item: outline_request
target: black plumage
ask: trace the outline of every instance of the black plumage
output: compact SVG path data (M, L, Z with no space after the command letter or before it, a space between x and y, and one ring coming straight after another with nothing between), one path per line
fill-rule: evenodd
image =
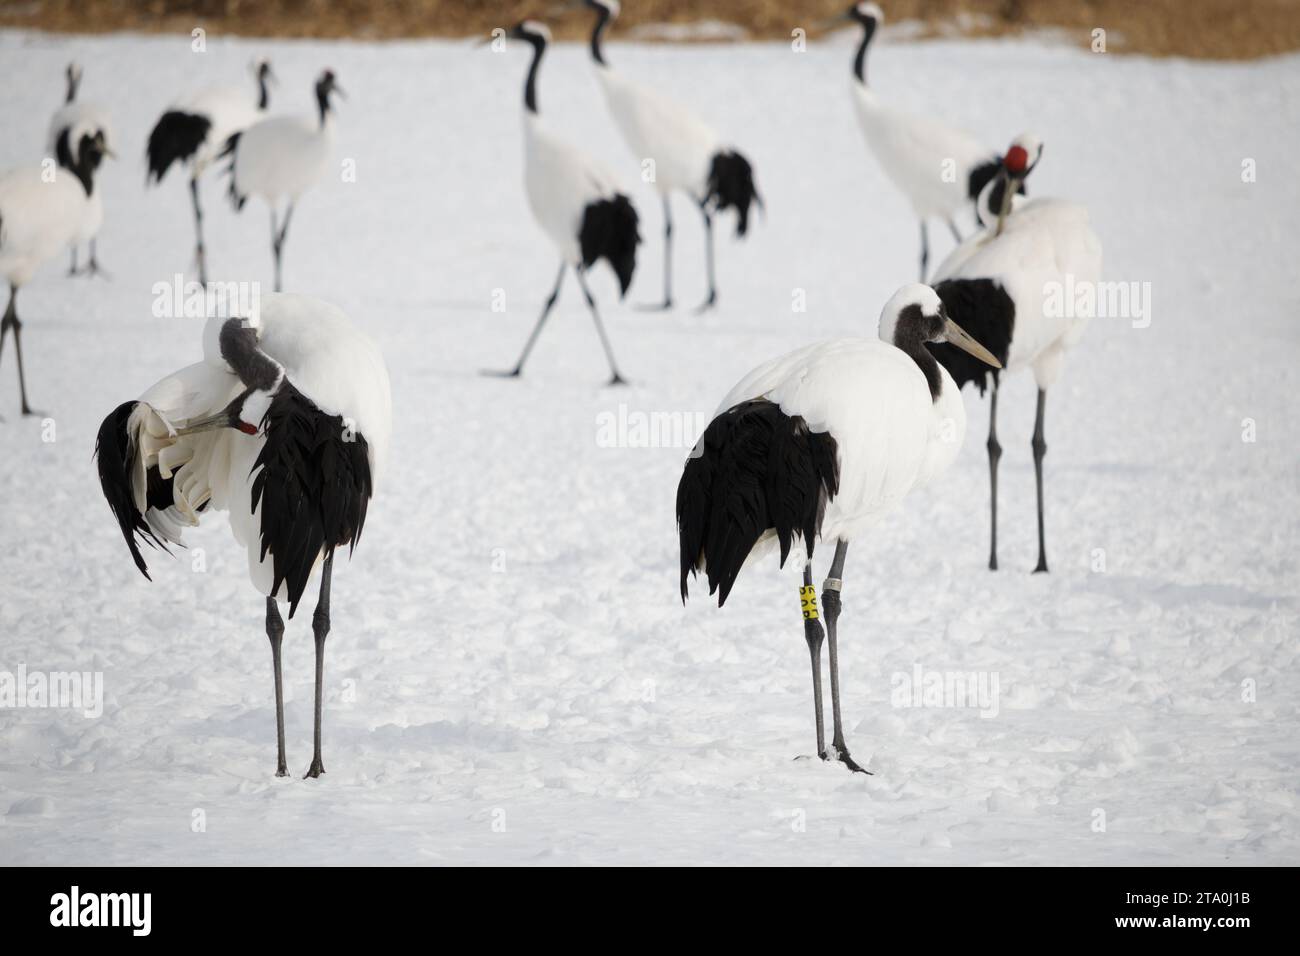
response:
M182 162L190 160L209 134L211 122L206 116L178 111L169 111L163 114L151 132L147 146L148 179L159 183L173 162Z
M242 134L242 130L233 134L228 138L219 154L219 158L229 157L231 161L227 169L229 177L228 195L236 211L242 211L247 199L246 195L241 194L236 182L235 173L235 157Z
M934 289L943 302L948 316L977 341L983 345L1005 366L1007 362L1015 324L1015 303L1001 284L990 278L946 280L935 285ZM987 387L987 376L991 374L996 384L999 373L962 349L945 342L927 342L926 347L950 374L959 389L967 382L975 382L982 395Z
M617 275L620 283L621 293L625 294L631 282L635 268L637 246L641 240L638 229L639 221L637 212L626 195L620 193L609 199L603 199L589 204L585 209L579 236L580 247L584 268L588 268L601 258L605 258Z
M168 551L167 547L155 534L136 507L132 486L134 452L127 429L127 422L137 403L129 401L120 405L104 419L97 436L95 454L101 489L117 521L137 567L146 578L151 580L146 564L137 541ZM173 504L172 480L163 478L154 466L148 473L147 506L163 509Z
M780 545L780 561L783 566L795 541L802 536L811 557L827 503L838 493L839 471L837 443L830 434L812 432L803 417L786 415L775 403L755 398L718 415L709 425L686 465L678 487L676 509L680 546L680 585L683 602L688 595L688 576L705 569L711 594L718 591L718 604L722 607L751 549L766 532L774 529Z
M989 208L995 212L1001 207L1005 193L1006 178L997 176L1002 168L1003 161L1001 157L996 157L970 170L968 184L968 194L971 200L976 203L976 218L979 223L986 226L991 224L984 223L979 211L978 201L980 195L987 184L996 177L998 178L990 195ZM1018 183L1017 194L1026 195L1025 184L1023 178Z
M737 236L743 236L747 233L750 207L755 203L761 208L762 200L757 191L751 164L742 154L731 150L723 150L713 156L707 183L706 203L712 203L719 212L733 207L737 214Z
M291 619L305 589L316 560L323 550L328 557L338 545L355 546L361 534L373 488L366 439L348 427L342 416L327 414L287 381L275 393L262 423L264 443L255 462L251 504L260 517L261 558L271 552L274 578L271 594L278 593L282 583L287 585Z

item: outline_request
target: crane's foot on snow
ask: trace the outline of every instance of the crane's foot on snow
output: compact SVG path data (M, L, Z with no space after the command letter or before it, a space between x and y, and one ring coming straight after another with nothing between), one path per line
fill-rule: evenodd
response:
M716 291L712 291L704 302L694 310L694 314L698 316L715 308L717 303L717 296Z
M98 265L96 261L92 260L87 266L71 274L89 277L101 277L107 280L112 280L112 274Z
M837 760L845 765L851 772L872 775L871 771L865 769L854 761L847 750L841 750L837 748L832 748L832 752Z
M673 301L667 298L663 303L657 304L652 304L648 303L635 305L633 310L644 312L655 312L670 311L673 307Z
M608 386L628 385L628 382L616 371L611 377L607 383Z
M326 772L322 760L318 757L313 760L311 765L304 776L304 779L313 778L317 778Z
M519 378L521 375L521 369L517 367L511 371L491 370L486 369L480 370L480 374L487 377L512 378Z

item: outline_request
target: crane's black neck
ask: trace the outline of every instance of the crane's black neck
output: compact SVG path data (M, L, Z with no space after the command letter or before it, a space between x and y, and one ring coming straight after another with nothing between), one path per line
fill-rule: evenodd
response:
M65 103L70 104L74 102L77 95L80 79L80 75L77 70L70 66L67 72L67 87Z
M910 304L902 309L896 324L893 337L893 344L914 360L926 378L934 402L939 398L942 386L942 378L938 362L926 347L924 343L934 337L937 326L941 327L942 319L926 317L918 304Z
M243 319L235 317L224 321L219 334L219 347L222 356L249 391L256 390L273 392L282 384L283 368L260 348L256 330L245 323Z
M526 79L524 91L524 104L526 109L535 115L539 114L536 87L537 76L542 58L546 49L546 42L544 38L535 36L528 36L526 41L533 45L533 56Z
M611 13L609 8L602 6L595 6L597 17L590 40L590 47L593 60L602 66L608 65L603 55L602 46L604 32L611 21Z
M93 147L91 136L84 136L75 156L70 143L70 129L65 128L59 135L56 142L55 157L59 165L73 174L79 180L88 198L93 194L94 185L93 176L100 161Z
M267 70L263 66L259 71L258 77L259 91L258 109L264 111L269 107L269 94Z
M868 85L866 75L866 56L877 25L875 20L867 20L862 23L863 29L863 35L854 60L854 74L857 79L864 87Z

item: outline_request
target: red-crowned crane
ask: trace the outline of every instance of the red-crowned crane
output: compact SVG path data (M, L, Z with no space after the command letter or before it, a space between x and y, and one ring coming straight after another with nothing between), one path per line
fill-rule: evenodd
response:
M639 238L637 214L627 195L618 190L612 178L586 155L554 134L541 120L537 94L537 75L550 38L550 30L541 22L526 20L515 25L507 36L530 44L533 53L524 88L525 189L534 218L559 251L561 262L554 286L513 370L498 374L508 377L520 377L525 363L559 295L566 272L572 267L596 327L611 370L610 385L626 384L619 371L598 310L585 279L586 271L602 257L616 273L623 294L632 281Z
M106 143L104 131L77 130L75 141L68 137L67 166L35 162L0 173L0 273L10 285L10 295L0 326L0 359L9 333L13 333L23 416L38 414L30 407L26 390L21 337L22 323L17 315L16 299L19 289L29 281L40 266L78 241L86 233L86 224L95 218L96 173L104 157L114 155Z
M621 12L618 0L573 0L569 7L586 6L596 14L589 49L613 120L639 164L654 161L654 185L661 197L664 219L664 300L660 309L672 308L672 240L671 193L685 193L703 214L708 295L697 311L707 310L717 304L714 252L713 217L728 208L736 211L736 235L742 237L747 234L751 205L762 206L751 163L737 149L724 144L716 133L697 115L650 86L633 81L611 68L601 47L605 31Z
M291 620L312 576L319 572L319 598L312 621L315 644L314 755L306 777L323 774L321 741L325 637L329 634L332 569L336 549L357 545L387 450L391 428L391 393L385 364L377 346L336 307L305 295L266 295L255 318L212 318L205 327L202 360L174 373L106 416L95 444L101 487L139 571L150 577L139 545L183 544L182 530L222 511L245 553L253 585L265 598L266 630L272 649L277 733L277 776L287 776L281 665L282 620L277 602L287 602Z
M977 199L985 184L996 177L1001 158L962 130L951 128L930 117L896 110L885 103L867 83L866 58L871 40L885 16L877 3L857 3L836 20L849 20L860 24L863 33L854 58L854 99L861 128L869 146L886 175L908 199L921 224L920 280L925 281L929 257L927 219L940 218L946 221L957 242L962 241L954 217Z
M1047 198L1025 200L1015 192L1038 163L1043 148L1037 137L1026 133L1010 144L996 181L987 184L980 199L982 217L989 225L962 243L935 272L934 286L952 316L989 346L1009 373L1031 367L1038 387L1035 426L1032 440L1037 492L1038 560L1034 572L1046 572L1043 493L1044 417L1047 390L1059 377L1065 352L1079 341L1090 318L1063 301L1065 287L1080 289L1100 281L1102 258L1101 242L1090 226L1086 207L1069 201ZM990 414L987 446L990 475L991 523L989 569L997 570L997 471L1002 449L995 431L1000 373L989 370L942 344L932 349L960 387L974 381L982 394L991 376ZM1063 293L1055 298L1049 294L1053 286Z
M949 342L996 368L997 359L953 321L936 292L926 285L905 285L884 305L877 338L849 338L814 344L758 366L728 392L686 464L677 490L676 509L680 549L680 589L685 602L689 577L702 572L723 606L743 566L779 546L781 566L794 548L803 560L801 604L812 667L818 756L828 759L824 738L820 653L824 635L812 575L813 550L818 537L837 542L822 597L828 635L834 757L854 771L867 772L850 756L843 733L839 688L837 630L847 546L898 506L910 491L937 479L957 456L965 433L966 415L958 386L926 348L928 342Z
M114 140L110 115L104 106L77 98L84 71L74 61L66 67L66 88L64 104L53 114L47 131L46 156L54 158L59 165L71 172L75 171L76 161L73 148L86 136L102 135L104 143L110 148ZM96 239L104 218L101 190L94 190L89 197L89 204L80 230L72 245L69 277L81 274L91 276L108 274L97 264ZM88 262L82 270L77 268L77 245L88 243Z
M320 76L314 86L317 109L316 116L278 116L262 120L230 138L223 155L231 155L229 195L237 211L241 210L250 195L261 196L270 209L275 292L282 290L282 252L294 207L299 197L321 179L329 167L334 139L334 123L331 96L345 96L332 71L327 69ZM283 220L277 225L277 204L285 204Z
M178 102L163 113L151 132L147 147L148 181L159 183L173 163L183 163L189 167L190 189L196 233L195 258L201 284L207 284L207 263L203 232L203 215L199 197L199 179L218 157L230 138L263 118L269 106L269 88L275 79L268 59L257 59L251 64L256 86L256 95L241 87L223 85L206 88Z

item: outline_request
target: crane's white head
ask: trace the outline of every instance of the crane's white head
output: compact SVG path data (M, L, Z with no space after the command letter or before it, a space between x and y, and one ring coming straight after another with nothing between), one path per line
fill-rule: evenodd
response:
M885 304L880 317L879 338L913 354L926 342L949 342L995 368L1003 367L997 358L953 321L937 292L930 286L920 283L911 283L900 288Z
M848 18L864 25L869 22L874 26L878 26L884 22L884 14L882 8L875 2L862 2L854 5L847 14Z
M582 5L599 13L603 12L609 21L617 18L621 12L621 7L618 0L574 0L565 5L565 9L572 9Z

